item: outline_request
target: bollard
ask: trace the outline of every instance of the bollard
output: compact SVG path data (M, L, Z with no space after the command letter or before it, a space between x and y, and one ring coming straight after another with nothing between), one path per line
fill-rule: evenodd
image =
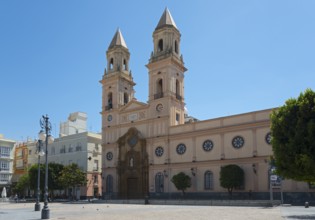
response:
M309 203L307 202L305 202L305 208L309 208Z

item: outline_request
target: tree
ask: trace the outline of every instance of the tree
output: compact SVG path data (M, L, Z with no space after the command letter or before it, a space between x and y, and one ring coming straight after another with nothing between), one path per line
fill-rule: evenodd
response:
M315 94L311 89L307 89L304 93L301 93L297 99L293 98L288 99L283 106L273 111L271 115L272 150L273 150L277 174L283 177L300 181L315 182Z
M30 188L34 190L37 190L37 182L38 170L38 166L37 164L33 164L29 169L28 175L29 173ZM45 178L45 165L41 164L40 165L40 190L42 191L44 190Z
M62 189L62 186L58 179L59 176L64 167L64 165L55 163L49 163L48 166L48 188L50 192L53 192L53 190ZM36 164L29 169L30 183L30 188L34 190L37 190L37 181L38 169L38 165ZM40 164L40 187L41 191L44 191L45 177L45 164Z
M185 190L190 187L191 187L191 180L190 176L189 176L182 172L181 172L177 174L172 177L171 181L175 186L178 190L182 190L183 195L185 194Z
M64 165L56 163L49 163L48 166L48 184L49 190L53 191L54 190L59 190L63 188L62 184L59 180L58 178L61 174L62 170L64 169Z
M72 163L72 164L65 166L61 172L59 177L58 178L63 187L68 188L72 187L74 192L75 187L80 186L86 185L87 182L86 175L78 166L77 164Z
M230 195L232 195L232 193L233 189L238 188L240 188L244 183L244 172L238 165L232 164L231 165L227 165L222 167L220 173L220 184L222 187L227 189Z
M21 196L25 196L25 191L30 185L29 179L29 175L27 174L25 174L21 176L18 181L15 187L14 186L14 191L17 193Z

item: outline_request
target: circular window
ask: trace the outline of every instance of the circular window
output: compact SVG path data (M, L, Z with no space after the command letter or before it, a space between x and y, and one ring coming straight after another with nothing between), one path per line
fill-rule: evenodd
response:
M212 141L210 140L206 140L202 143L204 144L202 145L204 150L207 151L211 151L214 145Z
M268 132L265 137L265 140L267 144L271 145L271 138L272 140L271 132Z
M160 146L156 148L155 151L156 156L161 157L163 155L164 151L163 147Z
M233 147L238 149L242 147L243 147L243 146L245 142L243 138L244 137L238 136L237 136L233 138L232 143Z
M183 144L179 144L178 146L177 144L176 152L181 155L185 153L186 149L186 146Z
M113 156L112 152L108 152L106 155L107 160L112 160Z
M132 147L133 147L137 144L138 140L137 136L132 136L128 141L129 145Z

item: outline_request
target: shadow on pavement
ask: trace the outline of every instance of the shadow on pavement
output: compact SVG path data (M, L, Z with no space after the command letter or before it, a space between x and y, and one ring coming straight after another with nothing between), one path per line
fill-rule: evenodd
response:
M294 215L290 216L286 216L286 219L307 219L307 220L311 219L315 219L315 215Z

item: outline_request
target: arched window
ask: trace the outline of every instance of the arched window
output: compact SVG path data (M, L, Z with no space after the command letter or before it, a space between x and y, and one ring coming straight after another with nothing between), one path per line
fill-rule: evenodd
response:
M124 58L123 65L123 70L128 70L127 65L127 63L125 59Z
M161 79L159 79L157 85L157 93L162 93L163 91L163 80Z
M109 70L112 70L113 68L114 62L113 58L110 59Z
M156 193L159 193L164 192L164 177L162 173L160 172L156 174L155 179L155 189Z
M129 97L127 93L124 93L124 104L127 104L129 101Z
M178 54L178 44L176 40L175 41L175 46L174 44L175 49L175 53Z
M112 94L111 91L108 95L108 106L107 107L108 109L112 109Z
M108 175L106 178L106 192L108 193L112 193L113 191L113 179L112 175Z
M210 190L213 189L213 173L210 171L206 171L204 175L204 187L206 190Z
M163 51L163 39L160 39L158 43L158 52Z

